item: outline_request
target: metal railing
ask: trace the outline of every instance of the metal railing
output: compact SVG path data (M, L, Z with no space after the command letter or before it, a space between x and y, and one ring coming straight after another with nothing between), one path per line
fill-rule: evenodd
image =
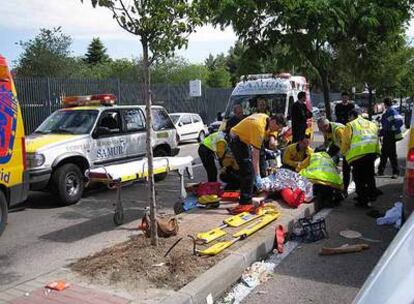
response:
M30 134L52 113L61 107L61 99L63 96L78 95L84 95L104 93L111 93L117 95L117 104L144 104L143 91L142 85L130 82L124 82L117 79L100 80L78 79L34 78L16 77L15 82L17 92L22 111L25 127L26 134ZM151 89L154 104L164 106L170 113L175 112L187 112L198 113L207 124L214 121L217 112L221 112L225 110L232 88L227 89L217 88L203 88L201 97L190 97L188 85L182 85L174 86L168 85L153 85Z

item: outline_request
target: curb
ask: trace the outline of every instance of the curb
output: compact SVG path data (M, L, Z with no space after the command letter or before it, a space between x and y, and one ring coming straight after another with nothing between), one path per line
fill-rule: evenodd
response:
M293 216L282 216L281 219L269 225L255 234L256 237L245 244L236 250L232 251L228 250L232 253L217 264L189 283L173 295L161 301L162 304L195 304L214 303L210 301L216 299L220 296L239 279L246 268L256 261L265 257L274 247L274 224L280 224L285 226L287 230L291 231L296 220L302 217L311 215L315 213L314 203L302 204L298 213Z

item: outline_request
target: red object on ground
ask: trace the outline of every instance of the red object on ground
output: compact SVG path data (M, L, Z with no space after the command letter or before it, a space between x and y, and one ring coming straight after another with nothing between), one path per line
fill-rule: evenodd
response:
M221 187L221 183L217 182L207 182L205 183L200 183L197 188L197 196L210 195L216 195L220 196L222 193Z
M234 191L225 191L227 192L223 192L221 196L221 200L226 201L238 201L240 198L240 192Z
M280 254L284 252L285 232L284 227L281 225L279 225L275 227L275 239L278 253L280 253Z
M71 285L63 280L58 280L60 281L55 281L47 284L45 287L46 288L58 291L61 291L69 287Z
M305 198L303 191L299 189L293 190L289 188L285 188L280 191L282 197L285 202L290 206L294 208L298 208L297 207L304 202L304 198Z
M256 207L252 204L248 204L244 205L239 205L235 207L231 208L228 208L227 210L230 214L235 215L239 214L243 212L246 212L255 213Z
M89 288L81 287L82 286L72 285L71 287L60 292L53 291L46 293L44 288L40 288L35 290L29 291L30 294L17 297L7 303L14 304L54 304L71 303L106 304L126 304L130 303L130 299L123 298L112 294Z

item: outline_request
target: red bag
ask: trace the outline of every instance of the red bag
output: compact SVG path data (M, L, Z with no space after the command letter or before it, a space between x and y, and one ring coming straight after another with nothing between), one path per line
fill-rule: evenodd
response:
M222 201L239 201L240 197L240 192L236 191L227 191L222 193L221 198Z
M205 183L200 183L197 188L197 195L198 197L206 195L214 195L221 196L222 192L223 192L221 189L221 183L217 182L207 182Z
M301 204L304 202L305 195L304 195L303 191L299 189L299 188L293 191L293 190L289 188L284 188L280 192L283 199L290 207L296 208Z

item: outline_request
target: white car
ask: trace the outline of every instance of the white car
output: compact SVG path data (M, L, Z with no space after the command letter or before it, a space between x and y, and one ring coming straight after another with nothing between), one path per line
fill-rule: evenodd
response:
M190 140L197 140L200 142L205 139L206 131L206 127L200 116L198 114L190 113L171 113L170 116L172 120L176 127L179 139L179 142Z

